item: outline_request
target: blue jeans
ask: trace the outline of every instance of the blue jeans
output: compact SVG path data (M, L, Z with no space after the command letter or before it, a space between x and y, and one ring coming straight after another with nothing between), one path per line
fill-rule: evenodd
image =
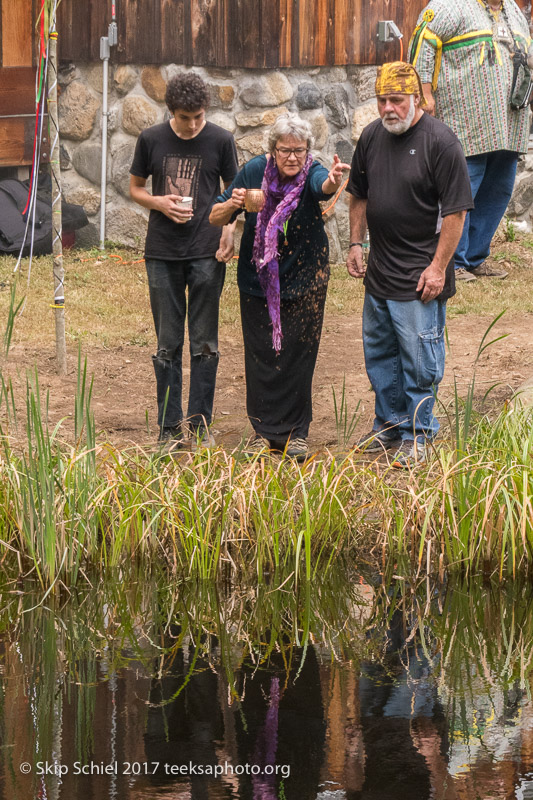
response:
M446 302L434 300L424 305L420 300L406 301L383 300L374 297L367 292L365 296L363 315L363 341L366 369L375 394L375 410L374 431L393 426L400 439L434 439L440 426L433 412L436 391L444 373L445 357L444 333L446 310Z
M186 291L188 288L188 327L190 347L190 380L187 416L194 429L211 424L216 378L219 359L218 344L218 328L219 302L225 278L225 264L217 262L215 257L174 261L147 259L146 263L151 307L157 336L157 353L152 357L157 387L158 423L160 427L177 425L183 420L182 401L182 356L187 305Z
M475 208L467 214L462 236L455 251L455 269L463 268L470 271L481 265L488 256L492 239L500 222L504 215L511 197L515 181L518 157L517 152L501 150L473 156L466 157Z

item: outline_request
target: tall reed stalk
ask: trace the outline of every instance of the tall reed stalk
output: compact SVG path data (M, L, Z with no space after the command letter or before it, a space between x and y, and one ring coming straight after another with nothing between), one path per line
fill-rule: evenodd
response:
M10 292L10 300L3 340L3 354L6 359L8 357L14 329L14 325L16 317L24 301L24 297L17 302L16 296L17 286L16 278L12 284Z

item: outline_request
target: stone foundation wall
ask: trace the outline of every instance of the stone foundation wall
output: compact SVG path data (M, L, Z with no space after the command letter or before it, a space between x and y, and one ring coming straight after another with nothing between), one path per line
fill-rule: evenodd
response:
M355 144L363 128L377 116L374 94L376 67L349 66L264 71L239 69L193 68L210 86L211 102L207 118L235 134L240 164L265 151L265 134L277 116L287 111L295 111L310 121L316 141L314 155L329 168L335 152L343 161L350 162ZM109 93L106 239L139 247L144 243L148 213L129 199L129 172L137 136L145 128L170 117L164 102L166 80L185 68L175 65L165 67L128 65L110 67ZM102 64L71 64L61 67L59 79L61 90L59 101L62 181L66 199L84 206L91 222L90 226L78 232L78 243L93 246L99 242L101 140ZM349 238L347 196L344 191L326 223L333 262L343 261ZM533 154L521 161L515 192L508 213L530 223L530 207L533 203Z
M265 151L265 134L277 116L287 111L295 111L310 121L316 141L314 155L329 168L335 152L347 163L351 160L355 143L363 128L377 116L374 89L376 67L354 67L300 70L266 71L237 69L193 68L210 86L211 104L206 118L235 134L240 164ZM106 239L140 247L144 240L148 213L129 199L129 172L137 136L145 128L169 117L164 101L166 80L184 68L174 65L164 67L120 65L110 68L108 104L108 147ZM99 239L101 146L102 65L70 64L61 68L59 79L61 90L59 101L62 181L66 199L84 206L91 222L90 227L78 232L78 242L87 245L97 244ZM327 223L332 261L341 261L348 242L347 196L344 191Z

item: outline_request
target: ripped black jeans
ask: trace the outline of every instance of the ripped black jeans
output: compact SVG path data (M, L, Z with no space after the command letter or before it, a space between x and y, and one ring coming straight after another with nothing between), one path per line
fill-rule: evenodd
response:
M182 397L182 359L188 291L188 328L190 347L190 378L187 417L193 429L211 424L216 378L219 359L218 346L218 329L219 303L225 277L225 265L211 257L176 261L153 259L146 259L146 263L151 307L157 336L157 353L152 357L157 385L158 423L160 427L177 425L183 420Z

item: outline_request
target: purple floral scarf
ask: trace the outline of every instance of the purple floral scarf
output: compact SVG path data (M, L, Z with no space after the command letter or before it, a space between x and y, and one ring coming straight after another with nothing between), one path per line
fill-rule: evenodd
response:
M268 159L261 187L265 196L265 203L262 211L258 213L255 234L252 259L256 266L260 283L266 297L269 316L273 327L272 336L272 343L276 353L280 353L282 337L280 311L279 251L278 246L279 235L284 229L284 225L298 205L305 181L313 160L311 154L308 154L304 167L293 179L285 181L281 179L274 156Z

